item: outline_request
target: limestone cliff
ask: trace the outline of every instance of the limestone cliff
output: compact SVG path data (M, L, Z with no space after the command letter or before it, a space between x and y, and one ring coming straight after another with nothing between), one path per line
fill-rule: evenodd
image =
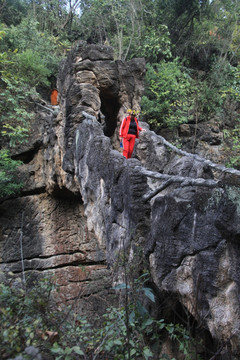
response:
M152 285L157 299L168 298L173 309L181 305L213 338L229 342L235 355L240 356L240 269L240 207L239 198L240 172L214 164L197 156L180 151L148 129L147 124L141 123L148 130L141 135L136 147L134 158L126 160L121 154L116 138L118 125L128 107L139 108L143 87L145 64L143 59L134 59L126 63L113 60L112 48L80 42L61 66L58 80L59 100L59 113L54 108L38 109L36 120L32 127L32 136L28 144L18 150L18 156L25 161L22 171L28 176L21 197L4 201L0 207L1 236L0 240L2 269L25 275L53 273L61 287L61 294L66 301L79 297L97 300L99 294L106 295L112 291L112 273L119 251L124 248L128 250L129 262L137 262L140 270L142 261L148 264L152 277ZM162 312L160 307L155 312Z

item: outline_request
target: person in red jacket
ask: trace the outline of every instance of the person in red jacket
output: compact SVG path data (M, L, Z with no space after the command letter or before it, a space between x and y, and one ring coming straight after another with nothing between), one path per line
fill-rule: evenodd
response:
M135 143L135 139L139 137L139 131L145 131L145 129L144 129L139 126L137 118L135 116L136 112L129 109L127 112L129 115L123 119L120 128L119 133L120 141L123 140L123 154L126 158L127 159L131 158L133 151Z

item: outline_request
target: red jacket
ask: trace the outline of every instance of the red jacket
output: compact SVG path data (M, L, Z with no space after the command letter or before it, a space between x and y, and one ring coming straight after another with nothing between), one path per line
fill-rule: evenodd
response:
M119 136L125 138L127 137L128 132L131 119L131 116L126 116L122 121L119 132ZM136 138L140 137L139 136L139 131L140 131L143 129L139 126L138 121L136 117L134 119L137 125L137 131Z

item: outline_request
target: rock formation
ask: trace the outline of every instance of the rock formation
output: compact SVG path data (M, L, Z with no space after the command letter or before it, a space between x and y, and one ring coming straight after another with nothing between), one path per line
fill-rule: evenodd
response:
M99 294L106 296L111 293L112 281L112 268L116 270L117 256L123 248L127 250L130 262L137 262L140 272L142 261L148 264L152 278L152 285L159 300L167 295L173 308L180 304L215 339L229 342L235 355L240 356L240 303L239 299L240 283L240 209L239 198L240 172L214 164L197 156L180 151L148 129L147 124L141 123L147 130L137 142L134 158L126 160L121 154L116 141L118 125L128 107L139 109L143 86L145 68L144 59L135 59L128 62L114 61L112 49L105 46L89 45L81 41L61 66L58 81L59 109L39 107L30 140L27 145L18 149L18 157L25 161L21 171L28 176L21 197L3 201L0 206L1 236L0 240L2 269L26 276L30 274L54 274L61 287L61 294L66 301L82 296L97 299Z

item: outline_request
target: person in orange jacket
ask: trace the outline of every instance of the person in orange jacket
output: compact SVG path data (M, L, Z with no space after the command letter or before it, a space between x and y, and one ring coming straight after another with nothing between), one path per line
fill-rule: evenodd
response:
M58 90L54 88L51 93L50 100L51 98L51 105L55 106L58 105Z
M129 115L123 119L120 128L119 133L120 141L124 140L123 141L123 154L126 158L127 159L131 158L133 151L135 143L135 139L139 137L139 131L145 131L145 129L144 129L139 126L137 118L135 116L136 112L129 109L127 112Z

